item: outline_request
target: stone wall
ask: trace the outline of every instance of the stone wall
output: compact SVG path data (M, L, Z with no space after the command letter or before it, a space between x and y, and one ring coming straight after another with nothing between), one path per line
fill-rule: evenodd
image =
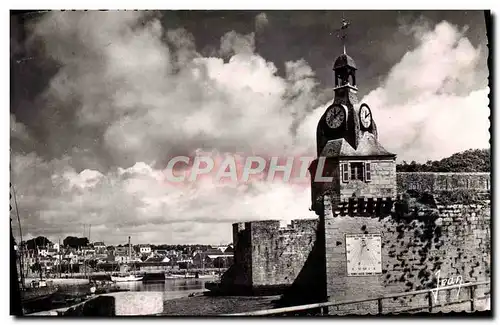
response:
M277 220L259 221L233 224L233 238L235 246L234 263L223 276L221 282L225 287L234 286L240 286L243 292L247 288L290 286L296 279L303 268L311 253L317 237L318 219L302 219L300 220L293 220L288 224L284 225Z
M343 201L355 197L378 198L396 198L397 193L396 176L396 165L395 161L390 159L370 160L370 167L371 181L350 180L347 182L342 182L341 167L341 163L348 163L349 169L348 168L349 178L351 177L350 163L360 162L364 163L369 161L352 159L339 161L332 159L327 159L323 172L321 176L333 178L332 182L316 182L311 178L311 194L312 202L316 202L321 199L324 193L330 193L334 201ZM312 175L315 175L317 166L315 162L312 166L310 171ZM319 213L318 209L318 204L313 203L311 208Z
M318 176L327 177L331 177L333 181L329 182L319 182L315 180L315 178L311 177L311 202L313 202L311 208L317 212L315 213L320 213L321 200L323 193L331 193L332 195L336 193L340 193L340 166L338 160L331 159L327 159L324 166L322 175L318 171ZM318 161L316 161L311 164L310 171L311 175L316 175ZM315 204L314 202L320 203L319 205Z
M398 193L403 193L409 190L413 190L423 192L428 192L432 193L437 191L441 191L459 189L467 189L485 191L490 191L491 176L490 173L444 173L422 172L399 172L396 174L397 180L397 185Z
M474 200L463 200L457 204L442 203L445 196L465 184L470 192L488 192L490 174L483 173L452 174L448 175L421 173L396 173L401 201L389 202L393 209L382 209L376 213L362 213L359 209L347 215L332 209L328 202L320 204L322 211L328 210L324 218L296 220L285 227L275 220L242 223L232 225L235 247L235 263L228 272L226 283L239 283L251 287L284 285L289 286L283 298L284 305L300 304L329 299L340 301L374 297L435 287L437 270L442 278L461 275L464 283L490 280L490 201L483 199L489 195L471 196ZM347 276L345 234L382 234L382 273L374 276ZM384 300L384 310L395 310L428 305L427 296L420 296ZM332 313L352 313L377 312L377 303L373 302L332 309ZM444 302L457 298L451 293L441 292L439 298ZM488 287L481 287L475 295L480 296L489 291ZM458 299L467 299L468 289L462 289ZM463 304L454 306L459 310L470 305ZM418 187L410 187L412 182L419 183ZM419 192L420 196L412 196L410 192Z
M292 284L303 267L307 258L311 251L316 239L317 219L305 219L303 220L293 220L290 225L284 227L280 227L280 221L271 221L255 222L251 223L252 243L252 281L253 285L267 285Z
M325 218L325 241L327 292L329 299L339 301L376 297L393 293L436 288L436 272L440 271L440 278L461 276L464 283L488 280L490 276L490 201L483 201L467 204L445 206L439 205L434 209L412 209L407 213L402 214L394 213L390 215L378 217L354 216L334 216L330 212ZM382 234L382 274L369 276L347 276L345 234ZM384 300L384 310L398 310L428 305L427 295ZM377 312L377 301L368 303L332 308L329 313L335 314ZM441 292L439 298L441 302L449 302L456 298L457 289L449 293ZM463 288L458 299L462 300L468 297L469 291ZM466 303L452 307L459 311L471 305ZM489 288L481 287L475 295L482 296Z
M231 284L241 286L252 286L252 257L250 223L237 223L233 225L234 263L224 275Z
M346 183L340 182L340 199L346 199L352 197L353 193L357 197L365 197L369 198L378 197L396 197L396 180L395 176L396 172L396 165L394 160L370 160L371 176L371 181L367 182L356 180L350 180ZM355 162L357 160L349 160L340 162ZM365 160L360 160L360 162L368 162Z

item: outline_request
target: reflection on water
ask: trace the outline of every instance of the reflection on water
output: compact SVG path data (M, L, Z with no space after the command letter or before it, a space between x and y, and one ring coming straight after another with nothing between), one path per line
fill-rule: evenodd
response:
M213 279L167 279L163 281L149 282L128 282L116 283L122 289L127 289L131 291L149 291L164 292L164 299L171 299L188 296L190 293L206 291L204 284L208 281L213 281Z

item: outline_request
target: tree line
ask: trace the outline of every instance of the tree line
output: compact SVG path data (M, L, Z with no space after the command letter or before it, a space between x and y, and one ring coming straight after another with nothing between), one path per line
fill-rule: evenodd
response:
M396 166L397 172L490 172L491 168L490 155L490 149L471 149L462 152L453 154L449 157L436 161L432 161L430 160L425 163L421 164L414 161L408 163L404 161Z
M204 251L209 249L213 246L209 245L202 245L198 244L192 245L174 245L163 244L159 245L150 245L152 251L157 250L171 250L180 251L186 253L192 252L196 250L202 250ZM62 245L66 247L77 248L81 248L86 247L90 245L88 238L84 237L79 238L79 237L68 236L63 240ZM43 236L39 236L26 241L26 247L30 250L34 250L40 247L46 247L53 244L49 239ZM116 245L118 247L128 247L128 243ZM140 245L133 245L134 248L138 248ZM107 246L108 249L114 246Z
M43 236L38 236L38 237L27 240L25 245L28 250L33 250L37 249L41 247L46 247L53 244L49 239ZM71 236L67 236L63 241L62 245L66 247L77 248L85 247L89 245L89 240L85 237L80 238Z

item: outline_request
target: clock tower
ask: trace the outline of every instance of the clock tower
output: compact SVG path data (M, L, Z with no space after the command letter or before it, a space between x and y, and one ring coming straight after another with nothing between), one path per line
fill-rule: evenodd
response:
M367 297L381 295L385 289L381 280L384 267L382 260L382 246L384 235L381 230L381 220L390 214L397 194L396 179L396 155L386 150L379 141L376 119L378 107L370 107L370 103L358 100L358 90L357 75L361 70L352 57L348 55L344 44L344 51L334 61L334 98L331 105L325 111L317 124L317 159L312 162L309 168L311 179L312 210L319 216L320 244L324 249L324 256L321 260L324 265L324 299L335 300L354 299L361 294ZM345 32L348 23L344 20L341 30Z
M347 54L344 44L344 52L336 58L333 65L334 77L334 98L332 103L326 110L318 122L316 134L317 150L317 159L310 165L312 196L312 208L320 217L325 213L323 201L327 197L332 204L332 210L343 206L350 207L351 212L363 211L368 213L379 209L378 199L385 201L394 200L396 195L396 173L395 154L389 152L379 143L377 127L372 109L368 103L360 102L357 95L358 89L356 78L358 68L353 58ZM341 31L345 31L348 24L344 21Z

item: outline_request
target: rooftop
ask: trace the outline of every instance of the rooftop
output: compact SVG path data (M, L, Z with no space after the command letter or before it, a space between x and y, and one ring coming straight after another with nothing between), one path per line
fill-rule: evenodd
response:
M346 54L342 54L335 60L333 69L335 70L336 69L341 68L345 66L349 66L355 69L357 69L354 61L350 56Z
M322 152L320 156L327 157L351 157L382 156L395 156L395 154L391 153L384 148L371 133L365 132L361 138L358 145L357 149L354 149L344 138L332 140L328 141Z

